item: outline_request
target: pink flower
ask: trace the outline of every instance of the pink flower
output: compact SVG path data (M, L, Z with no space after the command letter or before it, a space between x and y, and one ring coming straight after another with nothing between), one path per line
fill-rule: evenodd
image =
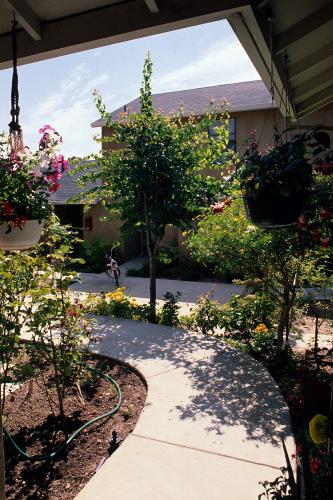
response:
M64 156L60 154L61 155L59 155L51 160L52 167L57 170L61 173L66 170L68 169L68 164L67 160L65 160Z
M307 220L304 214L301 214L298 219L298 224L299 228L302 228L300 229L305 230L307 227Z
M60 188L60 184L56 183L54 183L50 185L48 189L50 193L54 193L55 192Z
M211 205L211 210L212 208L213 213L222 213L224 209L224 203L222 202L218 202L213 205Z
M42 134L43 134L47 131L55 132L55 129L49 125L45 125L39 129L39 133Z

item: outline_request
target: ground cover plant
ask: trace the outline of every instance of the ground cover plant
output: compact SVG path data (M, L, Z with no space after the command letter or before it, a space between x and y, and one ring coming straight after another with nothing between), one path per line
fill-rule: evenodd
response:
M102 201L112 214L120 217L123 222L122 231L124 233L140 229L145 232L150 269L150 313L152 322L156 319L156 260L158 251L168 224L184 229L189 227L193 219L203 208L218 198L222 188L222 177L218 178L202 174L208 168L220 170L225 161L228 138L228 116L224 105L218 108L212 104L211 112L200 118L192 116L184 119L181 111L173 116L166 116L161 112L153 108L151 87L152 63L149 55L144 64L143 79L140 95L140 114L129 111L121 114L118 120L114 121L106 110L101 97L96 93L95 101L101 116L110 128L112 136L107 139L123 146L106 152L92 162L81 162L77 169L86 171L80 178L80 186L84 188L87 181L101 180L100 184L89 190L85 189L82 196L91 201L97 198ZM218 115L221 122L218 132L217 140L207 136L208 126L216 121Z

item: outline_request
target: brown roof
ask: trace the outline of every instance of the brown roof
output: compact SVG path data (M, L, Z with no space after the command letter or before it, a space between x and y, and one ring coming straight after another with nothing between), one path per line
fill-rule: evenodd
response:
M226 98L228 104L228 108L231 113L235 112L264 109L270 108L272 104L271 96L261 79L252 81L242 82L192 89L156 94L153 95L153 107L160 110L167 115L179 111L181 104L184 110L184 116L188 116L192 114L199 116L209 111L211 99L213 96L215 105L218 106L222 98ZM140 112L140 103L138 97L125 105L115 110L111 114L111 119L117 120L120 113L125 111ZM100 127L105 126L105 120L99 119L91 124L92 127Z

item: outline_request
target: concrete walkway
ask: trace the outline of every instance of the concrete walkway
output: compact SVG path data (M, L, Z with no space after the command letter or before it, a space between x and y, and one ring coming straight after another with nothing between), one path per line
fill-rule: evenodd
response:
M242 287L226 283L217 283L188 281L161 279L157 279L157 297L159 305L163 301L163 297L166 292L176 293L178 290L182 294L179 302L181 314L186 314L196 302L199 296L214 291L213 298L223 303L228 302L233 294L241 294L243 290ZM80 273L80 282L76 282L70 287L72 291L81 292L88 292L95 293L112 291L115 287L115 281L107 276L105 273L98 274L86 273ZM121 275L120 286L124 286L126 294L137 298L138 303L147 303L149 300L149 279L145 278L129 277Z
M288 409L273 380L265 369L250 357L225 345L216 339L162 326L121 319L98 318L96 333L101 336L101 342L92 348L95 352L128 362L142 373L148 383L148 394L145 407L133 432L77 496L77 500L105 500L113 498L120 500L243 500L256 500L262 489L259 485L259 481L275 479L280 473L279 467L286 465L281 443L281 436L285 438L289 456L294 452L294 442L291 431Z

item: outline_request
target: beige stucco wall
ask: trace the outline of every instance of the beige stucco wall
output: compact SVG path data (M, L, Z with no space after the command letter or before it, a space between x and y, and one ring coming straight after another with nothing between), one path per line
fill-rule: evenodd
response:
M270 109L268 110L246 111L245 112L233 113L232 115L236 120L236 147L238 152L243 153L245 146L244 140L248 137L250 128L256 130L256 136L260 146L264 151L267 145L272 143L273 133L273 126L278 115L277 125L280 132L283 132L286 128L286 122L284 117L275 109ZM333 126L333 102L299 121L300 125L314 126L319 124L323 126ZM333 144L333 132L330 130L331 140Z
M115 240L118 240L120 236L120 230L121 222L118 220L113 220L105 222L101 221L100 218L109 216L108 212L100 203L91 207L88 212L84 213L84 219L87 217L92 217L93 221L93 230L88 230L84 228L83 232L83 236L84 240L90 243L95 239L98 238L102 239L110 243Z

